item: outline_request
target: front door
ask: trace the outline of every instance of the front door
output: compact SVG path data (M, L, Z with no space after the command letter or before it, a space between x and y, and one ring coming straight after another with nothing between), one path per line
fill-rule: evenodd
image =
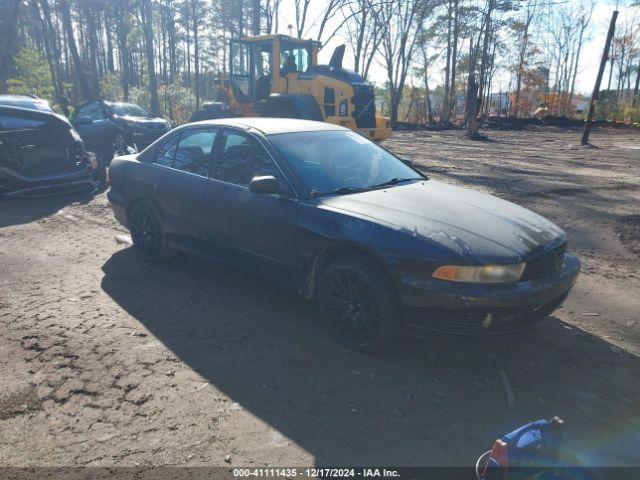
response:
M212 127L195 127L184 130L171 138L159 148L154 164L153 183L154 197L162 212L164 226L169 240L190 248L200 248L205 229L202 205L205 189L209 181L207 177L212 150L218 130Z
M225 129L216 147L210 174L211 179L206 188L203 210L206 217L208 238L212 241L211 247L215 256L225 255L226 259L248 270L252 270L284 283L291 283L295 281L293 274L297 265L297 226L298 202L286 180L263 145L252 135L239 130ZM282 187L282 194L261 194L250 192L249 185L252 177L271 174L278 179Z
M81 106L76 112L75 118L73 124L75 128L85 143L87 150L94 152L103 157L105 161L110 161L113 153L113 131L110 121L101 101L94 101Z

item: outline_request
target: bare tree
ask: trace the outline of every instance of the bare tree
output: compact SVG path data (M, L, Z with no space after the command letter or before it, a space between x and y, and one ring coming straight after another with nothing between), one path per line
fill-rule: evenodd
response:
M280 5L283 0L266 0L266 4L264 9L266 20L266 33L278 33L279 27L279 15Z
M381 18L384 29L382 36L382 47L381 56L386 69L390 100L392 127L396 128L398 119L398 107L400 103L416 44L422 30L424 19L432 12L435 2L422 0L404 0L384 4L381 10Z
M147 61L147 68L149 79L150 100L151 106L151 114L159 116L160 114L160 105L158 93L158 87L155 67L153 45L153 12L151 0L143 0L142 20L145 41L145 45Z
M345 27L347 31L350 44L354 54L354 70L359 73L365 78L367 78L374 58L378 51L384 29L381 20L380 14L383 2L379 0L357 0L357 1L346 4L344 10Z
M88 100L93 97L93 90L88 80L88 76L84 70L74 35L74 29L71 18L70 8L68 0L58 0L58 5L62 19L62 23L66 34L66 42L72 57L80 90L81 99Z
M522 80L525 70L525 64L529 48L531 36L530 33L531 24L535 17L537 10L537 1L535 0L527 3L524 13L524 17L522 21L516 21L513 26L518 36L519 47L518 58L518 63L516 71L516 86L513 110L513 116L517 118L519 113L520 103L520 97L522 84Z

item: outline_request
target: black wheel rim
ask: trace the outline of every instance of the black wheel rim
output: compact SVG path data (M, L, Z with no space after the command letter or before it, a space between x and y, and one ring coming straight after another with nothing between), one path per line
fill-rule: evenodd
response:
M320 295L320 305L329 327L337 339L350 346L364 346L376 340L379 336L384 324L382 300L364 276L354 270L343 268L333 272L324 280Z
M158 249L159 241L159 233L157 224L151 215L145 209L136 209L133 213L131 220L130 230L134 247L146 257L152 257Z

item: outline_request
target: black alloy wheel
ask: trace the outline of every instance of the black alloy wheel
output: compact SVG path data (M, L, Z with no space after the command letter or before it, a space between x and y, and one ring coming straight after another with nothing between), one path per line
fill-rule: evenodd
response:
M370 352L379 350L391 343L398 335L400 328L399 310L398 303L393 287L387 279L369 259L363 256L352 256L332 262L322 273L318 288L318 303L324 322L331 334L337 341L350 348L364 352Z
M162 226L154 209L145 203L142 203L134 206L131 212L129 222L129 227L135 251L145 260L156 261L164 260L168 255L168 247Z

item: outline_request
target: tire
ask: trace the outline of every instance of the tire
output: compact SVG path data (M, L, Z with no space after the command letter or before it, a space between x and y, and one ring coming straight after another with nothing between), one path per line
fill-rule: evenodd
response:
M124 134L118 132L114 138L113 147L113 153L112 158L115 158L117 156L126 155L130 152L126 149L128 148L130 142L128 142Z
M105 164L103 160L99 157L93 153L88 154L94 157L97 165L92 174L92 179L99 183L99 189L104 189L107 185L107 172Z
M322 319L331 336L340 343L354 350L364 352L376 352L386 347L399 337L401 328L399 300L391 282L375 263L363 255L354 255L339 259L328 265L321 274L318 284L317 300Z
M145 260L155 262L160 262L170 257L171 253L162 224L155 209L145 202L141 202L134 205L130 213L128 222L134 249L139 256Z

